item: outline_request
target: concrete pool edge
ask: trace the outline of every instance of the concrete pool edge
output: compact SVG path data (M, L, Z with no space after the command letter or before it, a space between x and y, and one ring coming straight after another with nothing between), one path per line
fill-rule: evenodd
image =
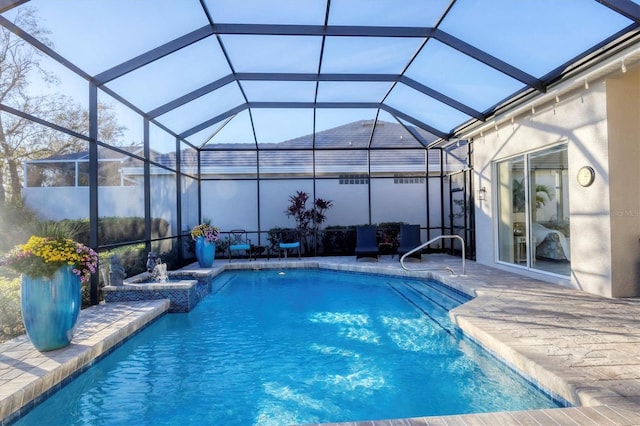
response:
M452 310L450 316L463 332L492 354L546 392L577 407L611 406L626 407L640 413L640 358L631 354L640 341L640 331L626 333L622 323L618 332L614 333L610 328L613 317L603 312L604 325L589 319L595 315L587 311L582 314L572 310L572 305L585 308L590 303L592 310L597 310L598 306L610 305L609 311L625 307L625 300L600 299L596 296L578 293L566 289L565 298L554 298L554 304L550 305L548 299L560 290L556 287L551 289L548 295L543 288L533 294L527 289L510 292L498 292L483 290L480 296ZM621 353L628 351L628 359L622 360ZM628 306L634 309L640 305L636 303ZM614 349L619 353L613 354Z
M0 425L10 424L58 389L68 380L87 368L169 310L169 300L155 300L142 302L104 304L90 307L81 311L80 318L71 344L65 348L46 352L38 352L24 335L4 343L0 344L0 363L3 369L13 369L15 374L7 375L3 374L0 389Z

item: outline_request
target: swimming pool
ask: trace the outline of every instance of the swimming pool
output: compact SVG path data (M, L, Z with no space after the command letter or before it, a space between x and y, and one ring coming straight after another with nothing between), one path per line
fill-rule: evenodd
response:
M468 299L439 284L409 279L319 270L226 271L212 282L216 290L188 314L172 314L164 316L22 418L17 424L42 424L42 419L60 419L60 424L281 424L346 421L558 407L553 401L461 335L449 320L447 311Z

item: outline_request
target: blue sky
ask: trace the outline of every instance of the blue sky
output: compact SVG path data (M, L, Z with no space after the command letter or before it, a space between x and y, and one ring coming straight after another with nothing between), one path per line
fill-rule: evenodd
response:
M631 22L593 0L458 0L439 28L538 78ZM33 0L25 4L37 9L41 25L51 31L49 36L58 52L92 76L207 24L207 20L197 0ZM424 38L327 37L320 66L321 37L220 35L221 40L236 72L271 72L332 73L402 73L412 55L423 45ZM231 69L215 36L203 40L109 83L109 87L143 110L148 111L231 73ZM432 38L422 49L406 73L408 77L481 111L523 87L522 83ZM449 1L445 0L331 0L329 25L434 26ZM247 23L321 25L325 18L326 4L325 0L249 0L206 0L215 23ZM401 83L389 93L387 104L445 132L470 118L466 115ZM234 82L157 119L179 133L245 102L239 87ZM276 142L313 132L313 116L308 110L288 111L251 109L260 142ZM249 101L314 101L315 82L264 82L244 81L241 88ZM366 83L322 82L318 91L318 100L381 102L392 83ZM61 91L86 106L87 83L54 64L46 61L46 66L61 77L62 86L50 88L37 84L31 89L38 93ZM343 124L349 119L363 116L362 111L335 111L318 120L319 130ZM243 126L231 121L228 128L217 137L220 142L233 141L243 142L253 137L244 130L229 131ZM141 136L141 126L134 114L121 112L121 122L130 129L126 140L138 141ZM213 126L194 137L201 139L217 129ZM5 16L12 19L16 11L8 11Z

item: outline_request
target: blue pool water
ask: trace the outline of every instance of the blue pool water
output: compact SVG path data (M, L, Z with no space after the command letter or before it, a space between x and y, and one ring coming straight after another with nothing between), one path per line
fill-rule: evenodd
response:
M188 314L167 314L17 421L21 425L41 424L88 425L179 425L194 424L223 425L280 425L300 423L350 421L555 407L559 405L461 335L451 323L447 311L469 299L435 282L319 270L225 272L214 280L215 291Z

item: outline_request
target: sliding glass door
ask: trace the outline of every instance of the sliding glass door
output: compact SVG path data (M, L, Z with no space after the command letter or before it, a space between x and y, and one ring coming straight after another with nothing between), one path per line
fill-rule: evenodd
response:
M566 276L570 275L570 238L567 146L561 145L544 150L526 154L496 163L498 254L499 260L529 268Z

